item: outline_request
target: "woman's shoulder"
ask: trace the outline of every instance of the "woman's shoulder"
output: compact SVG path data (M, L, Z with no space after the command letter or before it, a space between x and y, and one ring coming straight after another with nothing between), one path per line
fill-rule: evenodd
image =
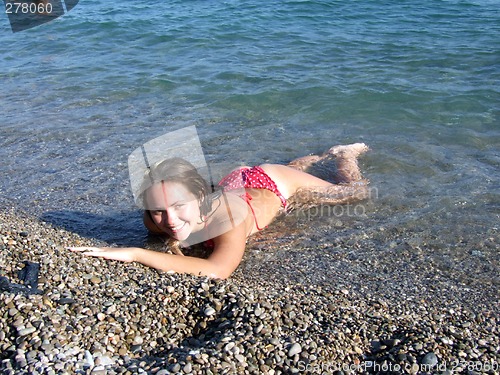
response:
M245 221L247 218L249 213L247 204L243 199L233 192L219 192L217 197L212 200L212 211L207 221L207 226L210 232L215 235L219 235L229 230Z

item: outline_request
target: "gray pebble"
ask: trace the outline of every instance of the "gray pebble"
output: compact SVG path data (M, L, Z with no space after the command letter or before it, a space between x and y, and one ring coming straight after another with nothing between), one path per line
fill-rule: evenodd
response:
M288 354L289 357L293 357L294 355L299 354L302 350L301 345L297 343L293 343L289 349Z
M438 363L438 359L435 353L431 352L427 354L426 354L422 360L422 364L433 366L437 365Z
M176 363L171 366L171 372L176 373L180 371L181 369L181 365L178 363Z
M183 368L183 372L187 374L190 374L192 371L192 366L191 362L188 362Z
M36 330L36 328L34 327L29 327L27 328L26 328L18 330L18 335L21 336L26 336L30 334L35 332Z
M100 365L103 366L109 366L115 364L115 361L111 358L105 355L98 357Z

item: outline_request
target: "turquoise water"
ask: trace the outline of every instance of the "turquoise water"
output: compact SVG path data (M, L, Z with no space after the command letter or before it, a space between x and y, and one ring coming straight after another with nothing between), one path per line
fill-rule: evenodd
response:
M84 234L120 243L139 243L144 237L128 184L127 155L147 140L186 126L197 125L207 160L221 170L240 164L283 163L306 154L322 152L333 144L363 141L373 149L360 163L374 190L373 199L364 206L363 229L398 226L402 232L420 230L451 246L464 236L479 243L481 238L498 237L500 173L500 8L497 1L274 1L172 1L166 2L81 0L73 10L57 20L26 31L12 34L6 15L0 16L0 104L2 111L0 150L0 193L3 199ZM330 225L329 218L314 221L318 227Z

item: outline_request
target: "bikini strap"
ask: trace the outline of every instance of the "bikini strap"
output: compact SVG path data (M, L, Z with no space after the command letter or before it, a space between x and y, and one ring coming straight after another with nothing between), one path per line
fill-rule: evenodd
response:
M263 228L259 227L256 215L255 216L255 212L250 202L253 198L252 197L249 193L245 193L245 194L240 195L241 198L245 200L245 201L249 207L252 213L256 227L259 231L264 229L268 227L266 226Z

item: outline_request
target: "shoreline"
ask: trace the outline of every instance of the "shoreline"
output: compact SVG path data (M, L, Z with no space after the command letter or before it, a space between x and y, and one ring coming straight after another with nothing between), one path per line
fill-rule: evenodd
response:
M40 264L39 286L44 295L0 294L1 356L0 369L3 374L43 373L92 374L242 373L258 374L321 373L458 373L472 370L478 373L499 374L499 328L498 282L492 278L488 284L478 275L465 279L451 268L447 271L439 267L425 253L410 245L396 246L390 241L374 241L374 234L347 238L326 242L300 239L294 242L267 241L265 232L249 242L243 262L230 279L223 281L185 275L166 274L143 266L82 257L64 249L70 245L94 245L93 240L51 226L12 209L0 211L1 276L22 285L17 274L26 259Z

